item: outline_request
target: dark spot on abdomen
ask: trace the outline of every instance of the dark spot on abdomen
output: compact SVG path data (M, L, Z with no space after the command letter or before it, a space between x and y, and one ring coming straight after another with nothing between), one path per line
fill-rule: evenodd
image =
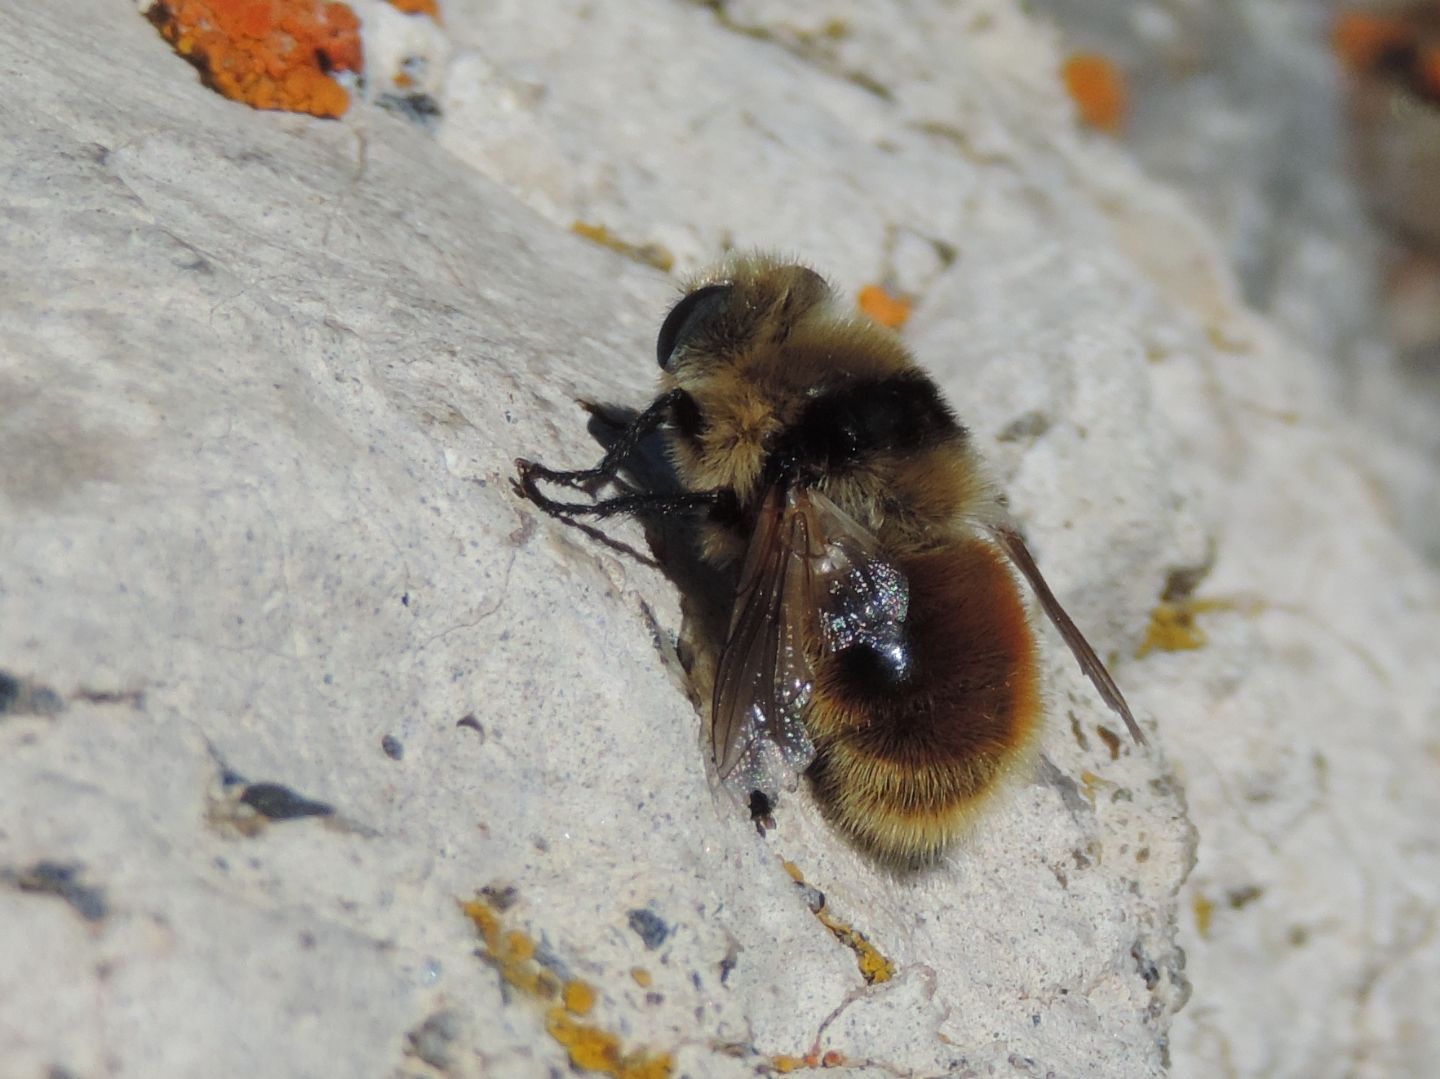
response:
M837 679L847 696L866 697L877 697L895 690L909 681L913 670L913 659L909 645L901 639L891 642L858 642L837 652L833 658Z

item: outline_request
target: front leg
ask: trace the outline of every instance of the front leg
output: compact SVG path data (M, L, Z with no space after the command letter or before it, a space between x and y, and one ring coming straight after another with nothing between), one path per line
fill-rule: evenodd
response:
M667 516L691 512L698 509L708 509L712 517L721 519L732 518L738 514L738 502L734 491L728 488L694 492L638 492L587 503L557 501L546 496L538 488L537 479L555 482L567 482L562 477L582 476L586 479L597 478L585 472L571 473L557 473L527 460L517 459L515 463L519 473L517 487L521 494L547 513L557 517L591 516L606 517L623 514Z
M673 405L685 395L685 391L677 389L660 396L632 421L620 436L610 447L598 465L589 469L569 471L555 470L523 459L516 461L521 473L521 485L526 494L544 508L544 500L532 494L535 480L575 487L613 479L626 460L635 452L642 440L668 420ZM595 408L587 405L587 409L595 413Z

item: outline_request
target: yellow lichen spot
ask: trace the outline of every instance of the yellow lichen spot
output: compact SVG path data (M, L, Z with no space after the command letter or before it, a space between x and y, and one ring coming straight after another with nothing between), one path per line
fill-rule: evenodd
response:
M1136 659L1141 658L1157 650L1170 652L1199 649L1207 643L1207 637L1195 621L1196 601L1186 601L1181 603L1160 602L1151 613L1151 619L1144 639L1135 653Z
M1192 905L1197 930L1202 938L1208 938L1213 918L1214 908L1213 902L1198 892L1193 898Z
M561 1007L551 1008L546 1017L546 1028L553 1038L565 1048L572 1064L579 1069L600 1073L618 1079L668 1079L673 1069L673 1061L669 1054L639 1052L623 1055L619 1038L598 1027L576 1021Z
M593 242L617 252L635 261L669 272L674 264L674 256L664 246L652 243L636 244L620 239L606 227L577 220L572 223L571 231Z
M878 285L870 284L860 290L857 301L860 310L873 320L891 329L899 329L905 324L913 310L913 303L904 297L895 295Z
M653 982L653 978L649 971L641 967L633 967L630 972L632 979L642 988L649 988Z
M843 944L855 952L861 974L870 985L888 981L895 975L894 965L860 932L830 913L822 898L820 907L813 911L818 920ZM787 873L799 886L807 884L802 872L792 861L781 861Z
M472 920L480 934L487 950L493 953L498 949L500 940L500 924L497 914L488 904L480 900L473 900L461 904L463 913Z
M1231 322L1214 322L1205 327L1206 338L1217 351L1234 355L1246 355L1254 352L1256 347L1254 339L1248 327ZM1255 402L1246 401L1247 407L1278 418L1293 416L1296 420L1281 421L1294 423L1300 415L1292 410L1267 409L1260 406Z
M560 1000L545 1011L546 1030L565 1049L574 1067L621 1079L668 1079L674 1067L670 1055L639 1050L624 1054L619 1037L598 1026L582 1023L575 1017L587 1015L596 1005L597 991L581 979L562 983L559 977L536 962L537 943L533 937L519 930L503 931L498 908L483 893L474 900L460 904L463 913L473 921L481 937L487 958L496 966L506 983L535 1000Z
M889 981L895 974L894 965L873 946L864 934L829 914L823 906L816 916L838 940L855 952L860 972L868 984L877 984Z
M805 1066L805 1061L803 1057L788 1055L780 1055L771 1058L770 1065L775 1072L782 1074L788 1074L799 1070Z
M517 961L525 961L534 957L536 946L532 938L520 931L511 931L505 935L504 944L509 957Z
M573 980L564 984L561 996L564 1007L574 1015L583 1016L591 1012L596 1000L596 993L593 987L581 980Z
M572 1063L579 1068L613 1075L618 1071L621 1055L619 1037L587 1024L579 1023L561 1007L550 1009L546 1017L546 1029L556 1041L566 1049Z
M508 984L530 996L538 998L543 997L538 968L507 958L501 961L500 970Z
M1089 770L1082 770L1079 777L1082 794L1093 804L1096 802L1097 794L1102 791L1112 791L1117 789L1117 784Z
M673 1060L667 1052L630 1058L623 1066L620 1079L667 1079L673 1073Z
M1208 642L1208 638L1196 620L1198 615L1222 611L1238 611L1251 614L1257 613L1261 608L1260 603L1223 599L1186 599L1174 602L1162 600L1151 613L1151 620L1144 639L1136 650L1135 658L1142 658L1154 651L1170 652L1200 649Z

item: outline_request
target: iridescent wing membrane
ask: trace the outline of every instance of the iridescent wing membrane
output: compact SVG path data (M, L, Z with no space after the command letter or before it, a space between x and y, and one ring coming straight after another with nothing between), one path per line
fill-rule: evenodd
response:
M820 492L794 485L784 493L777 485L766 494L741 572L728 637L718 664L712 711L712 755L719 776L742 791L759 790L771 796L781 787L792 788L815 752L803 720L813 691L815 659L860 642L879 649L900 647L908 598L903 575L882 557L877 540Z
M816 753L803 719L813 691L815 661L859 644L900 674L908 663L904 634L908 607L908 584L899 569L885 557L875 537L820 492L796 485L784 492L776 485L766 494L742 569L727 640L719 661L712 708L712 755L719 777L743 793L758 790L771 797L782 787L791 789ZM1146 741L1113 678L1048 587L1017 529L1006 523L986 526L985 531L1034 590L1044 610L1105 702L1122 718L1137 744Z

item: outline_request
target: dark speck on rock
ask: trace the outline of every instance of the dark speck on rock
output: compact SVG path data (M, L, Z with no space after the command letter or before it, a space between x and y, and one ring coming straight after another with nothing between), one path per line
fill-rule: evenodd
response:
M86 921L101 921L109 911L103 889L82 883L79 878L82 869L79 865L42 861L25 868L0 869L0 884L7 884L24 893L55 895L63 899Z
M671 932L670 927L654 912L645 908L636 908L629 911L627 918L629 926L641 939L647 950L654 950L661 946Z
M17 678L4 671L0 671L0 716L17 715L52 716L64 711L64 702L56 692L50 688Z
M402 759L404 755L404 748L403 743L392 735L387 734L381 738L381 746L386 755L392 759L398 761Z
M1034 410L1022 414L1009 423L996 437L999 442L1027 442L1035 440L1048 431L1052 424L1051 418L1045 412Z
M495 910L502 913L514 906L518 899L518 890L512 885L504 885L492 884L481 888L481 895L493 906Z
M416 1056L433 1067L443 1071L450 1069L458 1061L455 1043L460 1034L460 1019L456 1011L442 1010L428 1017L419 1028L408 1035L411 1049Z
M394 112L424 130L432 132L437 128L443 112L438 102L430 94L420 93L403 94L385 93L376 98L376 104L388 111Z
M242 802L250 806L266 818L273 820L287 820L313 816L328 816L334 813L333 807L327 804L309 800L283 785L272 783L256 783L248 786L241 798Z

